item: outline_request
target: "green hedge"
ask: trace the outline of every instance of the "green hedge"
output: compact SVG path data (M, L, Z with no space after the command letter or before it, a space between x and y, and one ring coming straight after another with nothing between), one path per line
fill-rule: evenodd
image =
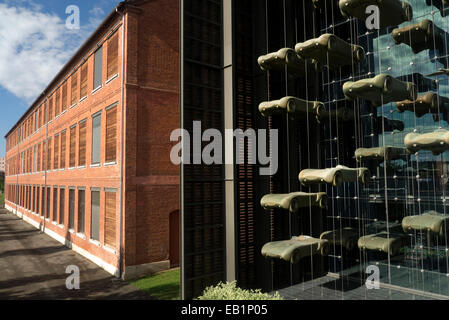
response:
M204 290L202 295L197 298L197 300L284 300L280 296L278 292L273 295L262 293L260 289L254 290L245 290L238 287L236 281L229 283L224 283L220 282L218 285L214 286L208 287Z

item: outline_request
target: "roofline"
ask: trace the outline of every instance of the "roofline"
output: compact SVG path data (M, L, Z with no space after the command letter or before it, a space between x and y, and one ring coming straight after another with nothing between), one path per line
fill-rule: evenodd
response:
M93 39L97 34L118 12L121 9L126 5L127 5L129 0L124 0L119 2L109 14L91 34L89 37L72 56L69 60L61 69L57 74L50 82L49 84L41 93L21 117L8 132L3 138L7 138L18 125L25 117L31 109L33 109L42 98L45 97L50 90L53 84L64 74L66 70L76 59L75 59L82 51L86 50L88 46Z

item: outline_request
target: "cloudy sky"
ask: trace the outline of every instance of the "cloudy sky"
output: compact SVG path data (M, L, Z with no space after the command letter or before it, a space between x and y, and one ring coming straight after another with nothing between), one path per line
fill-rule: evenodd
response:
M0 157L5 155L5 141L4 136L17 121L78 48L96 28L120 0L0 0L0 124ZM66 13L67 7L72 5L78 6L80 11L80 30L71 30L66 27L66 21L70 15Z

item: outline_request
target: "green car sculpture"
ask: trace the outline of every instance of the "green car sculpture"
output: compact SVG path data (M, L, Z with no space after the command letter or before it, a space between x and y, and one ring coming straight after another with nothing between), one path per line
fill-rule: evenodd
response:
M400 254L400 250L406 245L406 235L399 233L388 233L384 231L376 234L367 235L359 238L358 243L358 247L362 250L369 250L383 252L388 254L392 256L396 256Z
M263 102L259 105L259 110L263 116L267 117L270 116L282 114L290 114L293 118L302 115L311 114L317 116L321 113L325 112L325 108L324 104L318 101L308 101L289 96L281 99L273 101Z
M449 150L449 131L444 129L440 129L433 132L423 134L415 133L410 133L406 135L404 139L404 143L407 149L411 153L415 153L420 150L425 150L432 151L433 155L438 155L448 150Z
M415 84L411 82L405 82L398 80L387 74L379 74L373 78L363 79L355 82L351 81L344 83L343 88L343 92L347 100L352 101L358 98L369 100L374 106L380 106L395 101L405 100L406 99L415 100L417 95L417 89Z
M306 169L301 171L299 175L299 179L300 183L304 186L309 186L314 184L325 183L332 184L335 188L345 182L360 182L365 185L370 179L370 171L366 168L349 168L345 166L339 165L335 168L321 169Z
M286 67L288 72L291 77L304 77L307 73L317 72L321 71L321 65L315 60L305 60L299 56L293 49L289 48L284 48L275 52L264 55L258 58L258 63L261 69L265 71L270 70L280 71L284 71Z
M402 113L406 111L410 111L415 113L416 117L420 118L426 114L438 114L442 112L447 112L449 109L449 99L445 97L439 96L437 93L431 92L425 94L418 97L415 101L407 100L396 102L396 107L398 112Z
M329 245L333 245L340 246L344 248L349 251L355 248L358 240L359 236L356 230L352 228L348 227L347 228L343 228L339 230L335 230L323 232L320 236L320 239L327 240L329 243Z
M379 160L377 161L391 160L404 159L407 154L408 154L405 148L402 148L390 146L382 146L384 147L364 148L360 148L355 151L355 157L357 161L368 160Z
M445 31L437 26L429 19L425 19L417 23L406 26L402 28L398 28L394 29L392 33L393 39L396 44L404 43L410 46L414 54L416 54L424 50L429 49L437 49L442 52L444 52L446 35Z
M328 111L320 111L317 116L317 121L318 123L322 123L326 120L330 120L332 121L339 120L344 122L354 120L354 110L352 110L346 107L341 107L334 110Z
M292 264L298 263L303 258L320 254L323 256L327 256L329 251L329 244L327 240L314 238L309 236L301 236L297 237L293 237L289 240L270 242L263 246L261 252L264 257L270 258L281 259Z
M315 207L326 208L328 199L325 192L316 193L294 192L287 194L269 194L262 197L261 201L261 205L265 210L269 210L278 208L281 209L288 210L293 213L297 212L300 208L309 207Z
M332 68L336 68L340 66L350 65L354 63L361 63L365 58L365 52L363 47L349 43L332 34L326 33L317 38L308 40L304 42L296 44L295 49L299 56L305 59L314 59L318 61L323 65L327 65Z
M438 236L442 238L448 235L449 227L449 215L439 213L435 211L427 211L421 215L409 216L405 217L402 221L402 225L404 232L417 231L426 231L434 235Z
M345 18L354 17L358 18L359 20L366 21L371 13L366 13L367 6L376 5L379 9L379 27L382 28L398 25L406 21L411 21L413 17L413 11L410 4L404 1L396 0L339 0L339 7L342 14Z

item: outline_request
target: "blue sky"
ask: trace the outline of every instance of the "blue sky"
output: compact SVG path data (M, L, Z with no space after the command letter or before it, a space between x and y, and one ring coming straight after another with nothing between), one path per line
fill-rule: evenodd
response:
M5 141L4 136L23 114L40 93L79 47L95 29L120 0L0 0L0 54L0 156L5 156ZM66 8L71 5L79 6L80 16L80 30L71 30L66 27L66 21L69 16L66 12Z

